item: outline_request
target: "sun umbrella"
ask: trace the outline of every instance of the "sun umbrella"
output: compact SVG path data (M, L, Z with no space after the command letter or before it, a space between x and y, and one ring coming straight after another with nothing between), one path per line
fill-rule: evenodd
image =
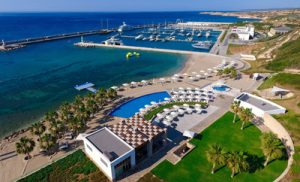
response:
M180 107L176 105L174 105L173 108L175 109L179 109Z
M173 81L177 81L179 79L177 77L173 77L171 78Z
M191 108L187 108L186 112L187 110L187 113L191 114L193 111Z
M184 100L185 98L185 96L180 96L179 99Z
M161 119L162 117L163 119L164 115L160 113L159 113L155 116L157 116L157 118Z
M128 83L124 83L123 85L124 87L128 87L130 85Z
M183 76L188 76L188 74L186 73L184 73Z
M186 112L182 109L179 109L178 112L181 116L182 115Z
M149 83L145 80L142 80L141 83Z
M116 90L119 88L116 86L112 86L111 89Z
M169 126L172 124L168 121L164 120L163 123L164 125Z
M180 90L184 90L185 89L181 87L177 88Z
M144 108L140 108L139 110L140 112L144 112L146 110Z
M200 73L205 73L205 71L203 70L201 70Z
M131 85L136 85L137 83L138 82L133 82L135 81L131 82Z
M153 101L151 101L150 104L153 105L157 105L157 103Z
M195 104L195 107L201 107L201 105L199 104Z
M162 110L165 112L169 112L170 110L171 109L166 108Z
M187 104L183 104L184 107L189 107L189 105Z
M170 115L174 117L177 117L178 115L178 113L176 112L171 112Z
M171 116L167 116L165 117L167 121L172 121L173 119L173 117Z
M148 105L143 106L146 108L150 108L152 106Z
M201 78L201 75L197 74L196 76L197 78Z
M193 89L189 87L187 87L187 88L185 89L189 91Z
M177 74L172 75L175 77L179 77L179 75Z

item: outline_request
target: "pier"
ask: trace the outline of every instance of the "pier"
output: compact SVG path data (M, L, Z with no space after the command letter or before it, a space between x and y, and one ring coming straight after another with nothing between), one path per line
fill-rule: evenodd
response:
M113 32L117 32L117 28L111 28L113 29L108 29L96 30L80 32L62 34L47 36L32 38L23 39L19 40L4 41L0 42L0 51L7 51L23 47L30 44L41 43L45 42L58 40L72 38L84 36L87 36L101 34L109 34ZM170 25L173 23L169 23L167 24L160 24L142 25L132 26L133 30L137 29L150 28L157 28L157 27Z
M95 84L88 82L85 83L80 85L76 85L74 88L79 91L85 90L85 89L90 91L94 93L95 93L98 91L94 88Z

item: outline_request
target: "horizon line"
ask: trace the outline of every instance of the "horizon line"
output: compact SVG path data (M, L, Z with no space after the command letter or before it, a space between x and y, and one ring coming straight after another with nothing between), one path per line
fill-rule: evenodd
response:
M293 10L300 9L300 7L288 7L284 8L277 8L251 9L232 10L164 10L166 11L158 10L154 10L136 11L110 11L92 10L88 10L80 11L82 10L74 11L63 10L57 11L51 11L53 10L46 11L34 10L16 11L4 11L0 12L0 14L7 13L150 13L169 12L242 12L261 11L282 10Z

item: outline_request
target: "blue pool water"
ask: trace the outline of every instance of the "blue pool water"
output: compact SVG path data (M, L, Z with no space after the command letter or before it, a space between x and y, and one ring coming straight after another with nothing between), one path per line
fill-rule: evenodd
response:
M120 106L110 113L111 116L115 116L123 118L127 118L132 117L137 111L138 113L140 108L144 108L145 105L150 105L151 101L158 102L164 101L164 98L170 98L170 95L166 92L157 92L159 93L154 93L142 96L129 101L126 103Z
M226 90L230 87L223 85L221 86L214 86L213 89L214 90L223 92L228 91Z

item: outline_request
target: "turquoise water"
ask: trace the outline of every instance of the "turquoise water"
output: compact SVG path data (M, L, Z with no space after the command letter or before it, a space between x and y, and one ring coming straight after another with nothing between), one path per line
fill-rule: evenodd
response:
M74 47L73 43L79 41L79 38L32 45L25 48L10 52L0 52L0 137L5 135L12 131L25 126L41 118L45 112L56 109L64 100L70 101L78 92L74 89L74 85L89 82L95 83L97 87L109 87L113 85L118 85L124 82L138 81L155 77L167 76L176 72L184 65L185 57L181 55L149 52L144 52L140 51L141 55L140 59L132 59L127 62L125 58L126 50L106 49L83 49ZM199 12L161 12L149 13L142 12L138 13L0 13L0 40L4 39L5 41L65 33L72 32L92 30L102 28L106 28L106 19L109 27L118 27L124 20L130 25L135 25L170 22L174 22L178 19L185 21L232 22L241 21L236 17L231 17L215 16L199 14ZM129 40L124 40L124 44L152 47L188 50L192 49L190 43L176 44L168 41L164 44L144 42L137 42ZM99 42L108 38L108 36L91 36L84 39ZM251 18L246 21L256 21ZM212 36L213 41L217 36ZM80 92L83 94L87 92Z
M170 98L170 95L166 92L158 92L156 93L148 94L131 100L125 103L118 107L110 113L111 116L115 116L123 118L127 118L132 117L135 113L139 112L140 107L141 108L145 108L145 105L150 105L152 101L159 103L160 102L164 101L164 98Z
M46 112L54 109L66 100L71 100L78 92L74 89L74 85L89 82L95 83L97 87L109 87L115 85L119 85L125 82L138 81L155 77L170 75L179 70L184 64L185 60L185 56L171 54L139 51L141 54L140 58L134 58L127 61L125 57L128 50L109 49L97 48L88 49L75 47L73 44L78 39L72 39L32 45L25 48L10 52L0 52L0 135L3 136L15 129L20 128L37 120ZM101 39L101 36L94 36L90 39ZM80 92L83 94L87 92Z

